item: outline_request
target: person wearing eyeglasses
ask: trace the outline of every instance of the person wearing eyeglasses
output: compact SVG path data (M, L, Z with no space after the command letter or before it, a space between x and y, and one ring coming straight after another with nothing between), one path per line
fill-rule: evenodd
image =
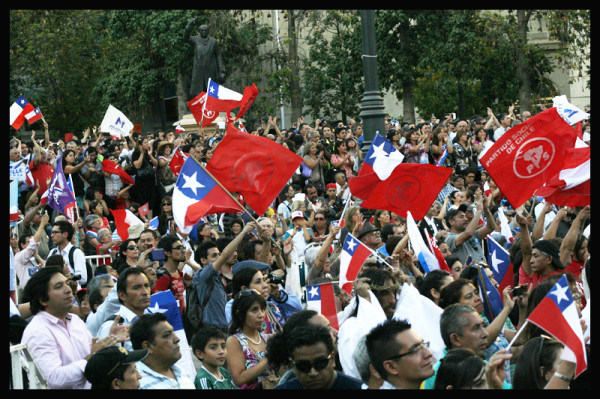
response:
M119 254L117 259L112 263L112 267L120 274L125 270L130 267L136 266L138 262L138 258L139 252L136 240L131 238L122 242L119 247Z
M164 265L157 270L157 280L155 286L155 292L167 291L170 290L173 294L175 298L179 303L182 314L185 312L185 305L184 294L185 288L183 280L183 273L179 269L180 262L186 262L185 247L179 237L174 235L166 235L159 240L158 245L158 249L163 249L166 261Z
M380 389L419 389L424 380L434 375L433 363L434 359L433 354L429 348L429 342L424 342L418 333L411 328L411 324L404 320L390 319L378 325L366 336L366 345L368 354L374 368L384 381Z
M307 325L290 330L286 341L286 349L289 354L295 377L275 387L275 389L290 390L306 389L321 390L339 390L362 389L362 381L347 375L335 369L335 349L331 333L327 327L308 324Z

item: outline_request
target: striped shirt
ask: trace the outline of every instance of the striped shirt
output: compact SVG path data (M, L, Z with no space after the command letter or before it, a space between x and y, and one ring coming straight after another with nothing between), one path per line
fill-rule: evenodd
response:
M140 380L140 389L196 389L194 384L175 364L170 367L175 376L175 379L166 376L156 372L148 367L143 361L135 363L138 371L142 377Z

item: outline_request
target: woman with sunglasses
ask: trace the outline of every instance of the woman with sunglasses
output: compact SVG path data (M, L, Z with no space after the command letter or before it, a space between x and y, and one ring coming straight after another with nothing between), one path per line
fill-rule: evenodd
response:
M161 201L161 208L159 217L159 223L158 230L162 237L168 232L169 226L169 222L173 219L172 202L172 196L164 196Z
M266 300L260 293L252 289L245 289L236 294L232 307L232 319L229 329L229 337L226 342L226 359L229 370L236 386L242 389L263 389L262 381L269 375L268 360L266 356L267 340L267 335L262 332L266 309Z
M130 267L136 266L138 259L139 252L135 239L128 239L123 241L119 247L119 252L118 257L112 265L113 269L117 270L117 273L120 274L126 269Z

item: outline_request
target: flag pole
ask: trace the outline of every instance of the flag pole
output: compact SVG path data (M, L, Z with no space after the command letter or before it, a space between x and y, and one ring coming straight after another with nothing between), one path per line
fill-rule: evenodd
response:
M254 222L258 223L257 219L240 203L238 199L233 196L208 170L199 162L193 157L189 157L191 158L220 186L230 197L239 207L243 209L243 210ZM275 246L281 250L283 250L281 248L273 238L274 237L270 237Z
M529 320L525 320L524 324L521 327L517 332L510 343L509 344L506 348L507 352L511 349L510 348L516 341L521 333L524 329L527 324L528 324Z

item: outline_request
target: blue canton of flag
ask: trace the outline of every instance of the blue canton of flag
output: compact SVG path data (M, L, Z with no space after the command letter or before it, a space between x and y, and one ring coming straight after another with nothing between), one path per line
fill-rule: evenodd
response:
M163 313L166 315L168 323L173 327L175 335L180 339L178 343L181 354L181 358L175 363L193 382L196 372L189 344L186 337L181 315L181 311L175 298L170 290L156 293L151 296L151 301L150 306L146 309L145 313L152 313L150 314Z
M487 237L488 246L487 244L488 252L487 257L489 265L494 275L494 279L498 282L502 281L507 271L510 266L509 252L490 236Z
M159 224L159 220L157 215L156 217L155 217L149 221L149 228L153 230L159 229L158 228Z
M380 179L381 180L386 180L391 174L397 165L399 165L404 160L404 155L393 146L392 142L388 140L384 137L376 133L374 138L365 158L365 163L371 166Z
M174 296L171 291L163 291L158 293L151 295L151 302L150 307L146 309L150 313L162 313L166 314L168 321L173 327L175 331L183 329L183 324L181 316L181 311Z
M561 312L564 312L567 307L571 305L574 301L568 284L568 280L563 276L558 281L546 296L552 299Z
M485 314L490 321L494 320L497 315L502 311L503 307L502 297L494 286L481 266L478 265L479 270L478 275L479 275L478 279L480 295L483 302Z

